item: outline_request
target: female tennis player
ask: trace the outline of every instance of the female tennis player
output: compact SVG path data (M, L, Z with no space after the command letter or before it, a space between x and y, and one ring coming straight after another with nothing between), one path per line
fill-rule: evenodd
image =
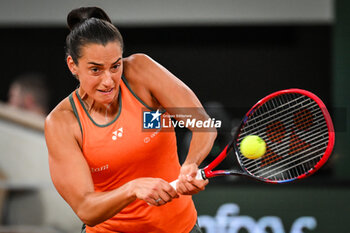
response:
M73 9L69 14L67 20L71 31L66 40L67 66L80 83L79 87L66 98L48 115L45 125L45 133L49 156L50 173L56 189L86 225L82 231L88 233L135 232L201 232L196 222L197 218L191 195L204 189L208 181L201 181L194 179L200 163L210 151L216 136L216 131L202 132L194 131L186 161L180 166L177 154L176 141L174 130L159 129L151 132L143 130L143 110L154 111L152 116L156 119L161 111L163 117L185 113L183 109L192 109L191 117L204 120L208 117L194 93L181 81L159 64L146 55L137 54L124 58L122 37L107 15L102 9L94 7ZM179 178L176 192L168 183Z

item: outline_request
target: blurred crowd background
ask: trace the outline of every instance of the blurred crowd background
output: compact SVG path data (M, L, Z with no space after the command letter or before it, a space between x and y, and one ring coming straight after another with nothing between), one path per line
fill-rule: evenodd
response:
M309 179L293 184L273 186L237 177L213 179L205 192L194 196L203 229L206 233L223 232L265 232L282 233L315 232L319 233L348 232L347 216L350 205L348 198L350 191L349 117L350 81L350 2L345 0L194 0L151 0L147 1L131 0L127 1L115 0L90 1L67 0L56 1L50 0L14 0L10 1L0 0L0 46L2 67L0 85L0 232L45 233L70 233L79 232L81 223L55 190L50 180L43 130L43 121L46 115L64 98L77 88L78 83L70 73L65 63L65 39L69 31L66 25L66 16L71 9L82 6L99 6L107 12L124 37L125 45L124 57L136 53L145 53L163 65L189 86L197 95L211 116L224 122L218 138L206 162L211 161L226 144L244 113L259 99L274 91L290 88L299 88L308 90L319 96L330 110L336 129L336 145L330 160L321 170ZM182 162L188 149L189 132L185 130L177 130L179 158ZM233 228L235 220L239 227Z

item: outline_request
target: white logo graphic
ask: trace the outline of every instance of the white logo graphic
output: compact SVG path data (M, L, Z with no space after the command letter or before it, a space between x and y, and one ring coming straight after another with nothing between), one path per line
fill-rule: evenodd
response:
M112 139L113 140L117 140L118 136L120 139L123 135L123 128L122 127L112 133L113 134Z
M158 109L157 111L148 111L143 113L143 128L146 129L159 129L161 127L160 124L160 116L163 114L161 114Z
M149 136L145 138L144 139L144 143L149 143L151 140L152 139L158 135L158 134L161 130L162 129L158 129L158 130L154 132Z
M151 113L151 114L153 117L151 121L152 123L156 118L157 120L160 115L161 117L161 112L160 114L158 109L155 113Z
M98 168L91 168L91 171L92 173L101 172L109 169L109 165L107 164Z
M214 118L210 118L206 120L198 120L194 118L190 118L182 120L174 121L171 120L171 117L175 117L171 115L168 117L163 119L162 123L162 127L165 128L177 127L182 128L190 128L188 127L203 129L217 128L221 128L222 123L221 120L217 120Z
M222 205L218 208L216 216L202 215L198 217L199 225L207 231L204 232L211 233L237 233L244 229L244 232L253 233L262 233L269 232L266 228L270 228L272 233L286 233L289 231L286 231L281 218L277 216L264 216L257 220L247 215L239 216L240 208L237 204L233 203L227 203ZM300 233L304 232L302 229L315 230L317 226L317 222L314 216L301 216L294 221L289 232L292 233Z

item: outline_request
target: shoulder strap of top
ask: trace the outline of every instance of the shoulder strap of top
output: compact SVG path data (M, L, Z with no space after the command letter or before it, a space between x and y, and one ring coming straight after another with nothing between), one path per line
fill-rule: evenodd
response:
M78 121L80 128L82 135L83 133L83 131L80 119L76 106L75 102L73 98L73 94L75 94L75 92L72 92L69 96L69 100L72 107L74 113Z
M128 90L137 101L141 103L141 104L147 108L152 111L155 110L157 110L149 106L140 98L136 95L136 94L131 88L127 80L123 74L122 78L122 82L121 83L125 84L126 89L128 89Z

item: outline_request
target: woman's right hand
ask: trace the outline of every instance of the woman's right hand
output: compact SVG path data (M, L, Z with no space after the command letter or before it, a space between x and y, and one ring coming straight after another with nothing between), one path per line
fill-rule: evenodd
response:
M130 182L131 186L132 184L132 189L136 198L142 200L146 202L150 205L156 206L160 206L165 204L175 198L178 198L179 196L175 190L169 183L162 179L158 178L139 178Z

